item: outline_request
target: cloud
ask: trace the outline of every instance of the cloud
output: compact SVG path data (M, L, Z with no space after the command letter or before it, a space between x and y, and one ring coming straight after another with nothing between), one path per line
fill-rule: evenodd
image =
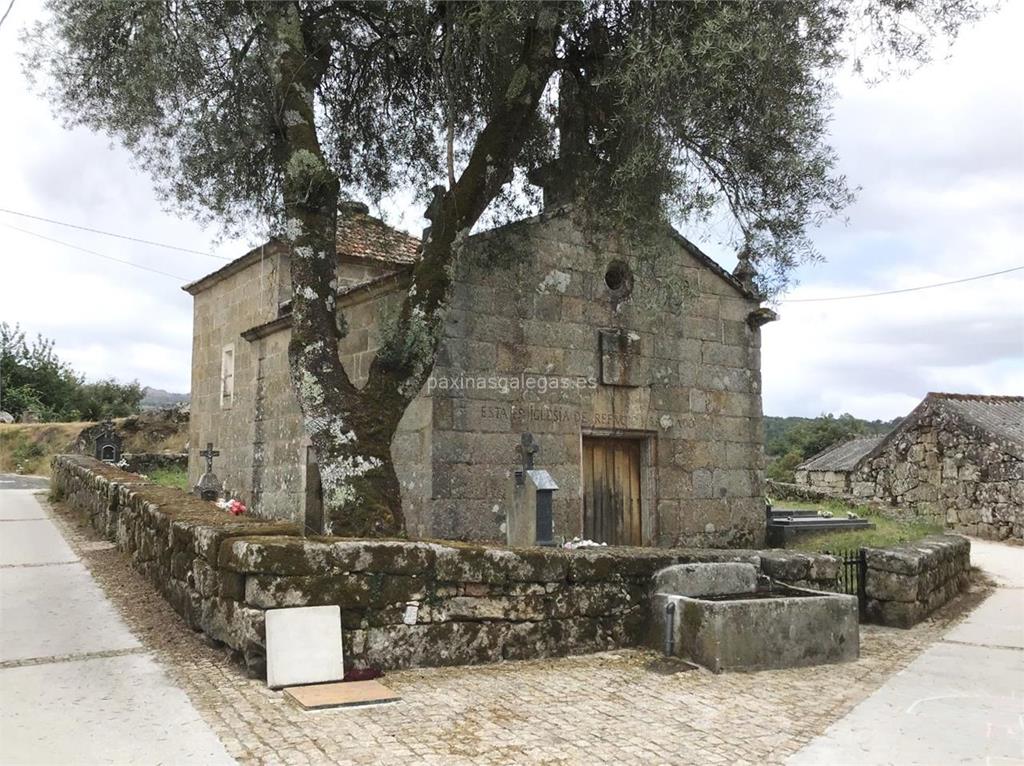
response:
M1024 6L1013 4L962 34L949 59L928 65L911 76L870 87L850 76L843 79L833 125L833 139L849 182L862 187L858 200L847 212L848 222L832 221L819 231L815 239L828 261L799 270L800 286L786 298L828 297L918 286L1024 265L1024 101L1019 76L1024 60L1015 36L1024 20ZM781 322L764 328L764 393L766 413L811 415L847 411L863 417L887 419L905 413L930 390L1024 395L1024 271L980 281L893 296L818 303L781 303Z
M827 223L814 236L828 262L799 270L800 285L788 298L808 298L915 286L1024 264L1024 97L1018 72L1024 71L1024 53L1016 38L1024 20L1024 4L1014 3L962 33L948 60L934 62L910 76L869 87L852 75L842 77L831 131L844 175L863 191L843 219ZM764 328L764 400L767 413L814 415L827 410L883 419L906 413L929 389L1024 394L1024 279L1019 274L898 296L826 303L781 303L781 321ZM191 301L175 280L107 261L0 227L0 244L5 288L0 317L56 339L58 352L91 377L113 376L173 390L186 391L190 383ZM135 168L129 155L102 136L63 128L40 97L28 91L15 56L16 45L0 47L0 99L16 118L0 122L0 161L6 172L0 206L201 250L213 250L215 234L163 210L153 194L150 180ZM221 262L0 215L0 220L192 280L220 266ZM387 208L392 223L415 232L422 228L421 211L406 198ZM10 37L38 11L29 4L16 4L1 33ZM700 243L730 268L735 259L707 233ZM217 255L235 257L251 243L233 241L216 246Z

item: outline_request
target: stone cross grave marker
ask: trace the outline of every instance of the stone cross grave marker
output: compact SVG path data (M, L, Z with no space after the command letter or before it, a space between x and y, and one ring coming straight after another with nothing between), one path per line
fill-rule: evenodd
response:
M199 452L199 455L206 459L206 470L200 478L199 482L194 487L193 492L202 499L211 501L215 500L219 497L221 489L221 482L213 471L213 458L220 455L219 450L214 450L212 442L208 442L206 449Z
M220 455L219 451L213 449L213 442L208 442L206 450L201 450L199 454L206 459L206 473L213 473L213 458Z
M508 545L516 547L539 545L547 546L555 544L553 540L552 500L554 491L559 489L547 470L535 468L535 457L539 451L539 446L531 433L523 433L518 450L522 465L520 470L515 471L510 483L506 521L506 537Z

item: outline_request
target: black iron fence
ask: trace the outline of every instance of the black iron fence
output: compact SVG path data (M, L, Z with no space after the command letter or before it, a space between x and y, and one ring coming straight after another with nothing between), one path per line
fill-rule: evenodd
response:
M840 558L841 564L834 588L836 592L855 595L858 599L860 614L863 619L866 606L865 583L866 561L863 549L840 549L823 551L827 554Z

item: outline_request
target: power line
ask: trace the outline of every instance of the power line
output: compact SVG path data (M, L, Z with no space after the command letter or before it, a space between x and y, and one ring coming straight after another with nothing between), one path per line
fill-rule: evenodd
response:
M189 253L227 261L232 259L206 252L164 243L111 232L39 216L0 207L0 212L66 227L153 246Z
M102 258L122 264L168 277L174 279L180 283L189 281L187 278L183 277L114 257L71 243L8 224L3 224L5 227L45 240L55 243Z
M7 10L4 11L2 17L0 17L0 27L3 27L3 23L7 21L7 14L10 13L10 9L14 7L14 0L10 0L10 2L7 6Z
M969 282L1001 275L1017 271L1024 270L1024 266L1018 266L1003 270L949 281L914 287L871 293L842 296L783 300L779 303L818 302L848 300L874 297L913 292L923 290Z

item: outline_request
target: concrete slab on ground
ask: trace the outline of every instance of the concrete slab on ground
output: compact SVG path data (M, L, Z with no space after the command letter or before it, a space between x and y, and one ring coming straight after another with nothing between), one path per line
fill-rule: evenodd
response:
M49 478L42 476L14 474L0 474L0 490L40 490L49 488Z
M1024 587L1024 546L971 538L971 559L973 564L982 568L986 574L1002 587Z
M964 621L945 636L943 640L993 647L1012 647L1024 651L1024 589L999 588L970 615L970 619ZM1019 659L1024 666L1024 653Z
M1024 714L1024 656L1017 650L939 643L926 651L879 690L787 762L792 766L859 764L923 764L984 764L1019 763L1024 743L1020 717Z
M0 484L0 490L18 490L16 491L0 491L0 521L46 519L46 514L38 502L25 502L23 495L31 493L10 485ZM12 485L15 479L2 479L6 481L10 480Z
M171 682L151 652L142 646L71 549L32 491L6 489L0 484L0 502L9 518L32 518L36 521L0 521L0 603L3 609L0 640L0 764L176 764L181 763L230 764L235 762L182 690Z

